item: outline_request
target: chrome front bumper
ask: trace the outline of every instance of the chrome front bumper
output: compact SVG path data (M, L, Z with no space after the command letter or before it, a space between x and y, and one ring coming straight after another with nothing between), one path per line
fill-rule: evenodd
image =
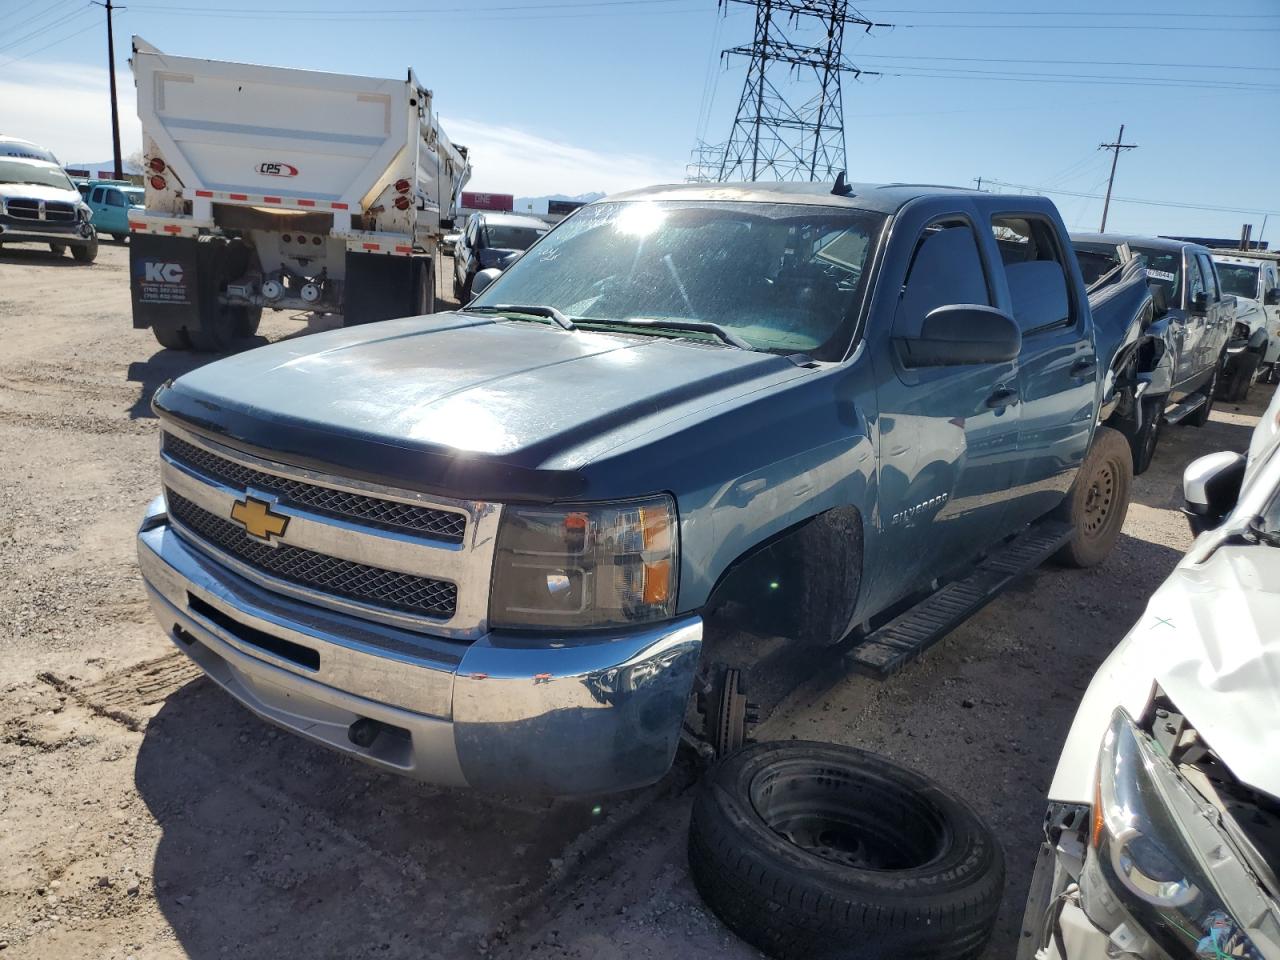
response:
M664 775L673 760L700 652L703 626L696 615L642 629L555 638L491 632L470 643L440 638L319 607L263 589L227 569L181 539L167 521L161 497L149 505L137 542L139 563L154 613L173 641L218 684L257 715L305 737L385 769L434 783L527 794L578 795L616 791L652 783ZM347 736L352 724L363 718L386 725L368 747L359 746Z

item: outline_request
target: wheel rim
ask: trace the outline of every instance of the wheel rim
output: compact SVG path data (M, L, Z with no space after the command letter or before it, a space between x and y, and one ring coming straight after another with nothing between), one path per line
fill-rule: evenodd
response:
M923 867L940 859L952 846L952 833L937 808L923 794L869 775L858 776L816 761L774 765L754 776L748 793L752 806L768 828L783 839L811 855L838 865L867 871L901 871Z
M1092 477L1086 491L1083 512L1083 533L1088 538L1096 537L1106 528L1108 521L1112 515L1117 493L1119 469L1113 461L1107 460L1102 463Z

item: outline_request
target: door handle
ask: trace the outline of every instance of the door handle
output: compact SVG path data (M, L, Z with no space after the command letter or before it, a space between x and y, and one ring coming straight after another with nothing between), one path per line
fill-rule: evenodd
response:
M1070 369L1070 376L1074 379L1085 379L1091 377L1096 373L1097 367L1096 359L1091 357L1077 360Z
M1000 387L995 391L986 399L985 403L988 408L995 409L1000 409L1018 404L1018 395L1016 390L1006 387Z

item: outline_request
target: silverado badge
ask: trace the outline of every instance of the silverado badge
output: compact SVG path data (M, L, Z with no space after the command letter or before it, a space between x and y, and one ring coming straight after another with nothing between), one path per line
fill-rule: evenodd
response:
M283 536L289 521L289 517L272 512L270 503L247 495L244 500L235 502L230 513L231 519L241 524L250 536L270 542L272 537Z

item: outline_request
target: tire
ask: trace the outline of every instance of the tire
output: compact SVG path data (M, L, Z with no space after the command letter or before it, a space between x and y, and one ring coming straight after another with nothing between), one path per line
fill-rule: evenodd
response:
M1100 564L1110 553L1121 531L1129 504L1134 467L1129 442L1116 430L1100 425L1074 483L1065 500L1058 510L1057 517L1069 523L1073 529L1071 538L1055 556L1064 565L1077 568L1088 568Z
M1209 383L1200 392L1205 398L1205 403L1196 412L1185 418L1181 422L1187 425L1197 427L1203 427L1209 420L1224 365L1225 359L1221 357L1215 366Z
M179 326L156 325L151 328L155 338L162 347L175 350L190 350L192 345L186 328Z
M1143 398L1141 402L1143 406L1143 429L1129 438L1134 476L1140 475L1148 469L1152 463L1162 427L1164 408L1166 404L1166 398L1162 396L1153 398Z
M71 248L72 258L79 263L90 264L94 262L98 254L98 240L95 234L86 244L73 246Z
M238 338L246 339L257 335L262 316L262 307L245 307L232 308L235 314L235 333Z
M118 243L125 243L128 237L128 234L118 233L114 233L110 236Z
M49 246L51 253L56 257L60 257L64 255L66 251L66 245L59 243L50 243Z
M693 881L708 906L739 936L768 955L786 960L890 960L966 960L980 955L993 929L1004 885L1004 857L992 832L966 804L923 776L863 750L806 741L756 743L732 755L708 772L695 799L689 835L689 860Z
M231 270L229 251L230 245L221 237L202 239L207 245L206 251L210 279L207 286L202 280L198 324L196 328L187 327L186 332L192 348L197 352L218 353L227 351L238 337L239 315L245 308L234 308L219 302L217 298L229 281L240 274Z

